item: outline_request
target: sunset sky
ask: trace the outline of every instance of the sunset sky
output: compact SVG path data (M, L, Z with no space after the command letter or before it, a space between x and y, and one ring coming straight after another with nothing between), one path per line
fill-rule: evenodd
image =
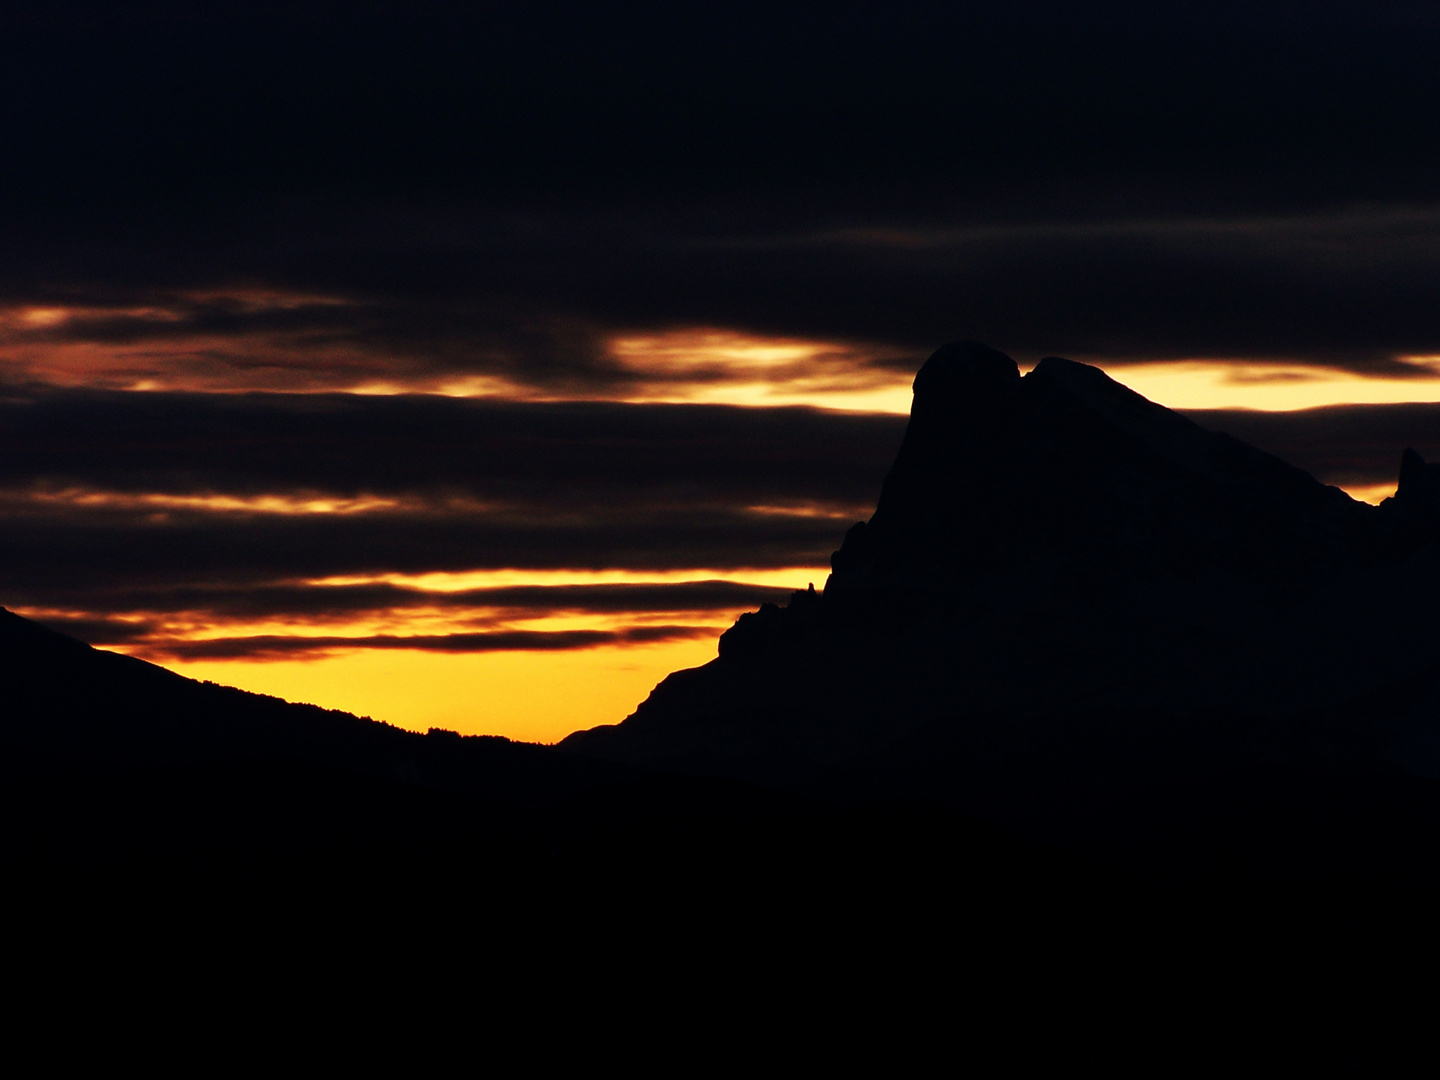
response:
M1264 447L1373 503L1392 491L1403 446L1440 458L1440 12L1425 4L481 5L470 15L413 4L54 4L0 19L0 605L92 642L204 678L391 721L544 741L624 717L667 672L713 658L717 635L741 612L823 579L846 527L869 514L902 433L915 369L939 343L971 337L1008 352L1026 369L1052 353L1096 364L1148 397Z

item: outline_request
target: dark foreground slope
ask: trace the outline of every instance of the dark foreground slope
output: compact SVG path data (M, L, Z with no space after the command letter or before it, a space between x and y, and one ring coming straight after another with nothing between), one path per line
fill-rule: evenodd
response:
M141 660L98 650L0 608L0 692L4 701L0 724L0 769L9 785L114 775L130 771L206 767L222 762L271 760L440 790L459 797L476 797L523 806L542 806L629 772L623 768L562 758L542 748L495 737L462 738L449 732L412 733L376 721L185 678Z
M1026 987L1022 976L1042 963L1059 979L1075 978L1097 959L1070 919L1041 929L1044 898L1064 891L1113 895L1108 872L944 809L910 801L841 806L733 782L669 776L500 740L409 733L368 720L185 679L150 664L99 651L6 612L0 614L0 829L10 985L21 989L9 1026L52 1048L72 1045L77 1024L109 1053L191 1057L198 1038L211 1054L279 1038L343 1056L372 1053L399 1037L407 1060L458 1040L501 1054L575 1052L644 1062L703 1047L706 1060L800 1051L809 1063L841 1057L900 1067L933 1051L936 1034L1006 1030L1058 994ZM1070 1059L1070 1036L1021 1056ZM919 976L936 964L955 972L938 994ZM637 1010L664 1035L632 1034ZM1086 1046L1112 1040L1100 1029L1085 1034ZM949 1015L959 1002L971 1003L964 1022ZM974 1043L969 1059L988 1057L988 1044Z
M146 664L94 650L8 614L0 618L5 774L0 810L11 1044L63 1058L101 1049L108 1056L183 1061L307 1052L325 1059L454 1060L454 1055L750 1065L757 1060L915 1071L948 1053L969 1064L1173 1059L1161 1042L1190 1047L1195 1015L1148 1005L1134 990L1218 970L1211 946L1229 948L1251 913L1225 910L1196 935L1179 892L1163 883L1134 880L931 804L889 799L843 806L723 780L655 774L503 741L411 734L353 717L189 681ZM1224 1056L1259 1028L1260 1001L1224 1002L1225 1035L1200 1056ZM1288 918L1273 946L1285 963L1300 955ZM1114 986L1091 985L1101 968L1119 978Z

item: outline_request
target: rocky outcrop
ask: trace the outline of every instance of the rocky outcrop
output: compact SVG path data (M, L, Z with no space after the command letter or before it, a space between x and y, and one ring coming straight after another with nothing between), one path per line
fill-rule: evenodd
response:
M1402 550L1409 550L1430 543L1440 543L1440 463L1427 464L1415 450L1407 447L1403 452L1396 493L1380 505L1395 536L1395 544Z
M1022 379L1012 360L972 342L941 348L917 375L911 424L870 523L852 529L838 553L827 594L913 586L932 594L962 587L973 578L1061 567L1081 579L1192 581L1209 574L1241 575L1265 590L1307 587L1349 558L1363 534L1370 509L1281 461L1225 435L1215 434L1125 388L1094 367L1049 357Z

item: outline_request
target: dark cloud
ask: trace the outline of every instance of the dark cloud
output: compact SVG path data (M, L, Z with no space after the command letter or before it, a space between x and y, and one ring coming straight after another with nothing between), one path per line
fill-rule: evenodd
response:
M784 203L819 187L892 202L1008 180L1049 178L1052 188L1090 176L1272 178L1270 182L1433 189L1424 168L1437 162L1435 23L1419 5L1289 4L998 3L886 5L589 5L532 3L455 5L253 5L214 14L152 9L137 15L9 16L3 23L4 120L17 163L6 183L49 203L65 205L107 189L115 206L86 206L88 217L140 207L242 200L277 191L424 193L481 190L498 197L572 201L741 192Z
M9 602L80 608L92 614L85 617L44 617L46 624L96 644L119 644L164 632L165 615L184 614L211 623L261 619L342 620L390 612L419 610L449 612L461 617L479 610L491 621L532 619L562 613L642 615L657 613L721 611L755 608L766 602L784 603L790 596L789 590L720 579L670 583L627 583L510 586L430 592L386 583L336 586L274 585L219 587L158 586L101 590L86 586L53 585L29 594L22 588L13 590ZM123 620L98 617L109 612L141 613Z
M8 597L35 597L80 579L97 591L119 585L223 580L244 583L353 574L456 572L490 568L680 570L697 568L730 569L823 565L838 545L849 520L777 519L764 515L686 513L683 508L640 514L618 507L611 512L573 513L574 521L523 527L477 521L267 520L245 524L216 520L179 527L139 522L89 526L72 520L8 523L0 542L0 586Z
M877 214L801 227L795 222L747 221L717 236L695 215L666 221L636 210L598 222L561 207L550 214L554 237L503 224L490 236L464 208L437 206L380 229L360 210L330 219L318 235L278 238L261 254L243 256L224 244L197 254L193 289L230 290L223 296L145 289L144 267L116 266L130 294L69 264L47 268L54 277L77 277L65 291L35 289L33 272L0 284L0 299L16 304L75 306L82 312L55 326L13 329L0 344L22 374L52 351L83 343L126 361L113 372L86 376L125 387L143 378L208 388L346 389L378 382L429 390L455 379L489 377L524 392L579 397L631 394L686 380L684 371L637 371L617 360L607 342L624 333L693 326L855 345L856 360L835 370L837 382L869 356L896 370L913 369L937 344L963 336L992 341L1024 360L1055 354L1126 360L1199 358L1295 361L1399 378L1417 373L1397 358L1440 355L1433 313L1440 296L1440 208L1368 207L1284 214L1129 216L971 223L928 216L887 223ZM244 301L235 279L249 277L276 289L264 303ZM81 364L56 352L54 365ZM86 248L75 259L94 265Z
M714 636L714 626L667 625L634 627L618 630L585 630L545 631L508 630L483 633L460 633L439 635L340 637L312 637L267 635L159 643L147 647L144 654L162 658L191 659L226 659L266 657L280 658L321 655L347 649L410 649L435 652L468 653L503 651L555 651L585 649L604 645L649 643Z
M823 565L851 520L868 515L903 431L903 417L706 406L528 405L436 398L213 396L48 392L0 404L0 487L7 491L0 543L0 582L13 602L40 604L43 596L81 582L92 593L142 583L148 588L224 582L256 584L333 575L497 568L669 569ZM289 496L385 496L399 501L396 509L350 514L280 514L145 503L144 496ZM116 492L141 501L104 501Z
M904 368L944 340L975 336L1030 360L1049 353L1137 359L1203 356L1285 359L1404 376L1395 357L1440 353L1432 312L1440 298L1440 24L1425 7L1399 4L1007 4L594 9L577 5L486 5L470 14L415 7L248 6L212 16L160 6L142 13L7 17L0 35L0 126L9 165L0 177L0 300L110 306L37 335L53 343L154 344L161 363L243 386L342 387L387 373L402 381L491 374L528 388L583 396L616 392L636 381L605 349L614 332L696 325L864 343ZM249 307L215 293L250 287L312 298L288 307Z
M87 614L59 616L49 615L37 621L50 628L93 645L102 646L128 645L142 641L156 629L150 621L111 619Z
M138 492L251 494L310 490L333 494L461 496L515 506L658 505L770 505L809 501L859 507L871 505L902 435L906 418L813 410L597 403L528 404L423 396L142 394L42 390L0 401L0 488L45 483Z

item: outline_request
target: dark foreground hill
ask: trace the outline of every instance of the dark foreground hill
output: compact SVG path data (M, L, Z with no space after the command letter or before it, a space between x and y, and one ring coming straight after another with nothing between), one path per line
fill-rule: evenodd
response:
M627 769L551 754L543 748L495 737L462 738L450 732L413 733L371 720L185 678L141 660L98 650L0 608L0 681L4 710L0 725L3 776L12 785L149 770L182 769L239 761L281 761L521 806L541 806L631 772Z
M0 770L16 977L35 989L27 1000L73 1008L75 981L114 1002L137 970L161 970L176 988L166 1006L194 1020L216 996L277 1003L260 1027L332 999L359 1016L379 997L415 1000L462 1031L480 1014L504 1019L491 1035L514 1041L518 1013L554 1015L597 1055L737 1057L782 1051L795 1066L831 1061L886 1067L1037 1061L1179 1065L1265 1058L1279 1065L1366 1066L1394 1054L1424 1012L1396 973L1440 960L1432 913L1440 899L1440 668L1440 471L1407 453L1396 498L1370 508L1235 440L1206 432L1079 364L1048 359L1023 379L1008 357L965 344L940 350L919 374L911 425L874 517L845 536L826 589L741 618L709 666L669 677L629 721L546 748L432 731L429 735L189 680L0 613Z
M957 1031L948 1009L973 1000L972 1024L1008 1028L1011 998L1039 1005L1023 976L1040 960L1060 978L1077 978L1096 958L1072 922L1041 928L1043 898L1071 889L1109 891L1107 871L944 809L906 800L843 806L719 779L670 776L499 739L411 733L361 718L189 680L138 660L99 651L7 612L0 612L0 827L11 986L24 988L10 1023L53 1047L78 1020L115 1053L193 1053L196 1037L211 1047L341 1037L340 1055L369 1054L399 1036L409 1059L418 1035L427 1051L484 1034L506 1053L623 1053L628 1061L663 1060L726 1035L705 1061L803 1049L810 1063L840 1057L904 1066L931 1052L929 1029ZM958 971L939 995L914 978L937 964ZM627 1036L637 1009L665 1030L664 1038ZM1070 1059L1068 1042L1021 1056ZM792 1013L797 994L812 1003L806 1016Z

